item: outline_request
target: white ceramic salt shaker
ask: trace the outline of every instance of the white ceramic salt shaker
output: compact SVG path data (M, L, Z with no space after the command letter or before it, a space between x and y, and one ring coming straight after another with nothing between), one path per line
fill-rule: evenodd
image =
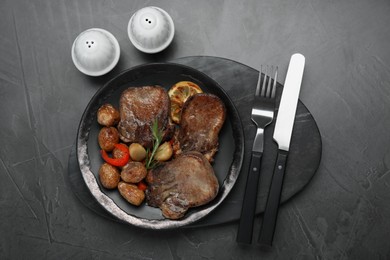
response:
M73 43L71 53L73 62L77 69L83 73L90 76L100 76L105 74L112 70L115 67L119 60L120 54L120 47L116 38L109 32L103 29L97 28L91 28L79 34Z

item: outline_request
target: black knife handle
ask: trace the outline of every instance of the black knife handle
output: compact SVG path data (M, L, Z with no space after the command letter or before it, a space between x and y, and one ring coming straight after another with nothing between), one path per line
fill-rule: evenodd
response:
M254 220L256 207L258 186L261 164L262 152L252 152L250 166L247 178L246 186L244 196L242 207L241 214L237 236L236 241L240 243L245 243L250 244L252 241L253 228L253 224Z
M272 244L276 223L281 196L286 166L288 152L280 150L279 149L278 153L273 175L270 188L266 205L261 229L259 239L259 243L266 245L271 246Z

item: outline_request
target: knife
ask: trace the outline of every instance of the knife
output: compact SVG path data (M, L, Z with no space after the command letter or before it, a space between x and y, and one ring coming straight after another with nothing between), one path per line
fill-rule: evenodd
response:
M293 128L300 89L302 80L305 63L305 57L301 54L297 53L292 55L290 61L278 111L273 137L274 141L278 144L278 152L270 188L264 214L263 221L260 233L259 242L265 245L271 246L273 239L279 207L284 177L286 169L286 165Z

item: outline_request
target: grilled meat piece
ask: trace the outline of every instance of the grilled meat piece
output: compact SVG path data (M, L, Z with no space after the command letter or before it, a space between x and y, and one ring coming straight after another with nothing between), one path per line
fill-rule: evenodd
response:
M184 105L182 111L180 125L180 129L177 138L180 145L181 152L192 151L197 151L205 155L208 160L212 162L214 154L218 151L218 136L226 117L226 109L222 101L216 96L212 94L203 93L194 95L187 100Z
M146 178L148 184L148 188L146 194L148 205L155 207L159 207L162 211L163 216L170 219L178 219L184 216L189 208L203 205L214 199L218 192L219 184L212 167L207 159L200 152L186 152L171 161L161 164L157 168L150 170Z
M139 143L145 147L152 147L153 139L151 128L155 119L158 121L159 129L163 131L163 140L170 138L173 132L173 124L170 123L169 115L170 109L170 101L166 90L159 86L144 86L142 87L131 87L122 92L120 99L120 121L117 127L120 135L120 139L125 142L135 142Z

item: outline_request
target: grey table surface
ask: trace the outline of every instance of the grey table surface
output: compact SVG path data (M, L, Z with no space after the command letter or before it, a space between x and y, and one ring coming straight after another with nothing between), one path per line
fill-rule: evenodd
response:
M1 123L0 134L0 259L355 259L390 259L390 135L390 2L385 0L325 1L312 0L270 1L195 1L53 0L2 0L0 4L0 119ZM281 207L273 249L265 249L256 244L245 246L236 244L237 222L208 227L199 227L158 232L138 228L112 221L95 213L80 203L69 187L67 176L68 157L75 139L81 115L92 96L106 82L123 70L146 62L165 61L196 55L221 57L237 61L254 68L260 68L261 64L274 64L279 66L280 83L284 82L290 55L301 51L306 57L306 66L300 98L315 118L322 136L322 159L319 169L307 187ZM121 58L115 69L105 76L93 78L83 75L73 65L70 53L71 45L79 33L91 27L103 28L111 32L118 40L121 47ZM126 32L128 20L135 11L149 5L159 6L168 12L175 22L176 30L174 41L166 51L153 55L142 54L131 45ZM256 218L254 230L258 234L262 216Z

